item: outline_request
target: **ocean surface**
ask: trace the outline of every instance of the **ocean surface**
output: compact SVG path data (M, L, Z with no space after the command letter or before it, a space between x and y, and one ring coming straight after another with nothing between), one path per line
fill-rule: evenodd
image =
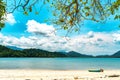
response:
M0 58L0 69L36 69L51 70L80 70L93 69L97 69L102 68L108 70L112 70L110 69L116 70L120 70L120 58Z

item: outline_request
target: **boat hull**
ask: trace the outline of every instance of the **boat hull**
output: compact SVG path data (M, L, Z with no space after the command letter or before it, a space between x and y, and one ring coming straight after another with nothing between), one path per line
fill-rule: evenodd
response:
M98 70L87 70L90 72L102 72L104 71L100 69Z

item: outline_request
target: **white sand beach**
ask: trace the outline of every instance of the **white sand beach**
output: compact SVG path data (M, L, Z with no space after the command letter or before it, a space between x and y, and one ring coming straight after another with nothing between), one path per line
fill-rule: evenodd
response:
M86 70L81 71L79 70L80 71L74 70L65 70L67 71L60 70L62 71L54 70L0 70L0 80L120 80L120 75L119 77L120 73L120 70L106 70L103 72L89 72Z

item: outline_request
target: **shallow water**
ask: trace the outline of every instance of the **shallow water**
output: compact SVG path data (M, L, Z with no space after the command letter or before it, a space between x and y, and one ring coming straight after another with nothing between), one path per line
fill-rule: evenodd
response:
M0 69L40 69L55 70L84 70L93 68L97 68L97 69L101 68L109 70L114 69L112 70L116 70L119 69L120 71L120 58L0 58Z

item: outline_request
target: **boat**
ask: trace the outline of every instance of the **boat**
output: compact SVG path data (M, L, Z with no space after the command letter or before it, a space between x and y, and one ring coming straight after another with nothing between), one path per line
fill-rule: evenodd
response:
M105 70L101 69L91 69L87 71L91 72L103 72Z

